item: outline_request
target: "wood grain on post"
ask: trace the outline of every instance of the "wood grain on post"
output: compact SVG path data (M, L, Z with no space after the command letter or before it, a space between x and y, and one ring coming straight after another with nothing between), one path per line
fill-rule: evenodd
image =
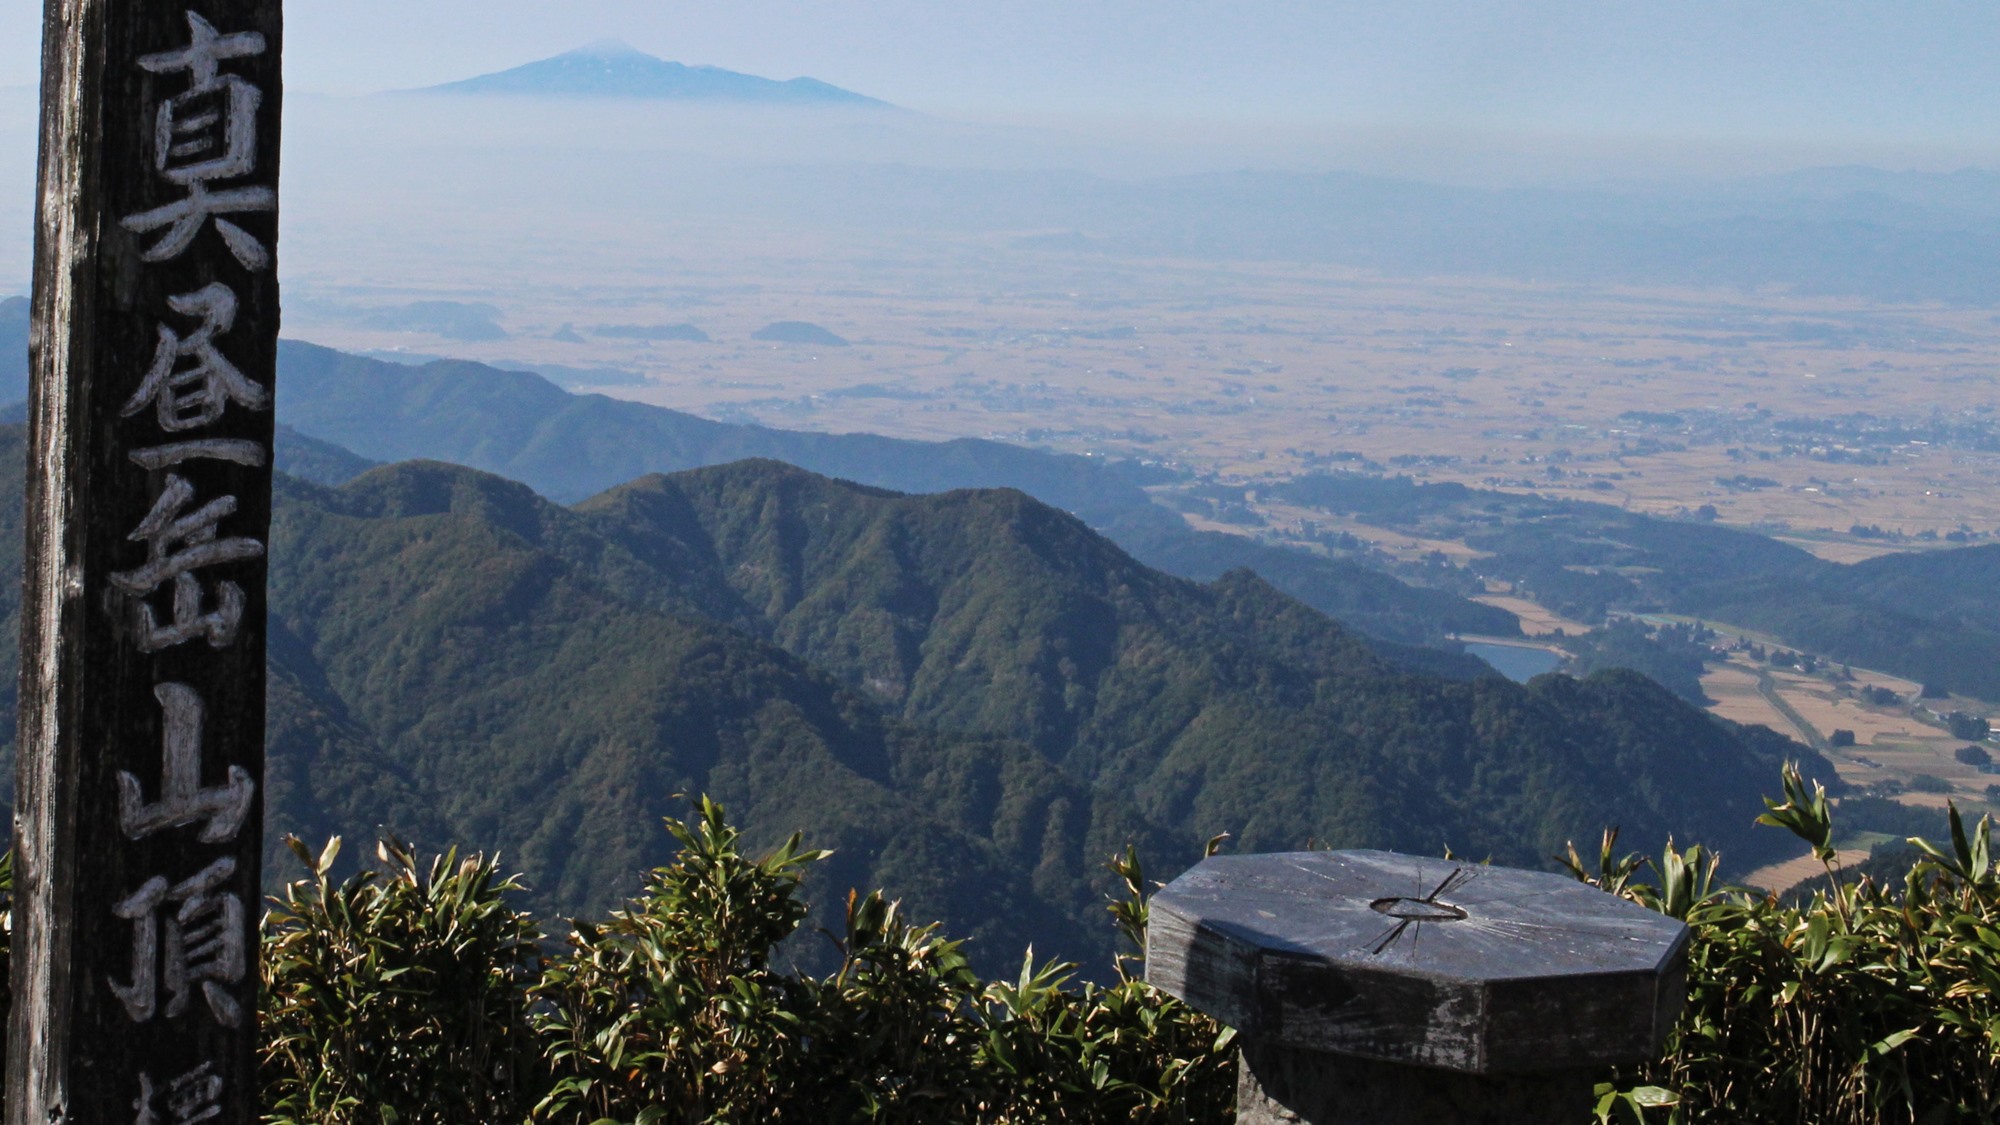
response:
M257 1119L255 1035L263 771L265 576L278 301L276 258L282 14L280 0L47 0L45 17L16 823L17 878L6 1118L8 1125L208 1122L247 1125Z
M1683 1004L1688 930L1682 923L1563 876L1366 851L1210 857L1151 899L1146 974L1150 982L1239 1031L1243 1045L1238 1094L1238 1121L1352 1125L1413 1121L1523 1125L1582 1120L1596 1072L1610 1065L1651 1059L1661 1047Z

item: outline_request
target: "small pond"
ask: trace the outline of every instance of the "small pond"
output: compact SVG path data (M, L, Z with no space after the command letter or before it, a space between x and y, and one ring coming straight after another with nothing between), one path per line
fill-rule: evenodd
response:
M1563 661L1559 654L1542 648L1488 643L1467 643L1464 647L1467 652L1485 661L1511 680L1524 683L1536 676L1557 670Z

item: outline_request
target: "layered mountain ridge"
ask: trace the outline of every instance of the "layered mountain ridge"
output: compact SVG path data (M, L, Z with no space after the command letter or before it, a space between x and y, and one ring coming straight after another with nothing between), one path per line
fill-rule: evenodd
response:
M719 422L664 408L564 390L540 376L461 361L442 361L410 368L289 340L280 345L280 421L380 463L430 457L499 473L560 502L573 502L649 473L677 471L749 458L771 458L823 474L905 492L930 493L966 488L1012 487L1078 516L1150 565L1204 581L1238 567L1252 567L1287 591L1381 642L1377 647L1426 670L1467 677L1482 673L1484 664L1448 652L1395 648L1437 642L1450 633L1513 634L1520 628L1512 614L1439 590L1415 587L1351 561L1262 545L1238 536L1190 530L1179 516L1151 502L1127 466L978 439L930 442L863 434L830 434Z
M1243 572L1206 585L1147 569L1071 516L1006 489L907 496L756 461L639 479L568 509L492 474L429 461L378 467L335 489L281 477L272 543L271 832L366 834L381 826L430 843L504 849L550 911L595 912L631 890L632 873L669 855L656 819L713 793L765 844L797 828L838 853L813 890L823 909L852 885L885 885L918 916L945 918L993 967L1016 958L1023 943L1095 960L1109 952L1098 863L1127 841L1137 842L1163 874L1194 857L1202 839L1227 830L1247 849L1363 844L1538 864L1563 840L1621 823L1636 846L1677 834L1718 844L1743 868L1785 842L1747 829L1760 793L1794 743L1712 720L1638 675L1458 683L1399 670L1332 621ZM20 520L21 428L0 428L0 462L9 466L0 537ZM7 616L18 623L18 590L8 583ZM0 562L18 571L18 533Z

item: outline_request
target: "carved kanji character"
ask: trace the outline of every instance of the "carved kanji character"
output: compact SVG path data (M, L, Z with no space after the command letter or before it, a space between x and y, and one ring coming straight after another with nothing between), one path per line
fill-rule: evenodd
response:
M141 385L122 407L120 416L129 417L151 405L155 408L160 426L167 431L182 431L208 425L219 419L230 401L252 410L266 410L270 399L264 387L247 379L220 351L214 339L232 330L238 309L237 296L228 287L216 282L194 293L169 298L169 307L181 316L200 318L201 324L184 338L164 323L158 327L159 338L154 360Z
M128 459L143 468L153 471L197 460L217 460L253 467L263 467L269 459L264 447L256 442L239 439L200 439L137 449L128 453Z
M127 539L148 544L148 563L134 570L110 574L110 582L121 591L142 599L170 581L174 585L172 622L161 625L152 606L140 599L134 612L142 651L155 651L202 636L218 649L233 643L245 603L242 587L226 580L215 583L215 608L204 612L204 593L195 572L201 568L263 556L264 544L249 538L219 538L217 524L238 509L236 497L221 497L188 514L183 514L195 497L194 488L180 476L170 473L160 496L144 521Z
M267 42L256 32L222 34L195 12L187 12L191 40L186 48L141 57L139 66L155 74L188 73L190 88L162 102L154 119L155 167L163 178L188 189L185 199L122 220L125 228L141 235L165 228L166 233L141 255L147 261L165 261L181 255L210 220L232 253L245 267L259 271L271 265L268 249L250 233L222 216L276 210L276 192L265 186L213 189L214 182L246 176L255 171L257 120L262 91L245 79L219 71L223 61L262 55Z
M130 772L119 772L120 827L128 839L138 840L168 828L208 821L199 838L208 843L226 842L237 835L251 807L256 785L246 770L230 765L227 785L204 789L200 785L204 704L194 690L181 683L161 683L153 691L163 709L164 721L160 799L152 804L145 803L140 779Z
M198 987L217 1022L231 1028L241 1025L242 1008L229 989L243 980L247 964L242 897L221 890L237 870L234 858L223 857L179 885L170 885L165 877L154 877L113 908L117 917L133 922L133 955L130 984L108 983L134 1022L147 1022L156 1014L161 988L169 994L165 1013L172 1018L184 1013L191 995Z
M190 1125L215 1118L221 1114L224 1080L215 1071L214 1062L205 1062L198 1068L170 1081L165 1092L166 1107L171 1117L162 1118L154 1109L160 1095L149 1073L142 1072L139 1077L141 1092L133 1104L137 1115L135 1125Z

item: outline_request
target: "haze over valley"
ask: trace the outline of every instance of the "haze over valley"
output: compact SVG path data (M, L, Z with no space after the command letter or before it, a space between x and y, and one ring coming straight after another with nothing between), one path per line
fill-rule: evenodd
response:
M489 833L532 858L551 903L570 909L615 901L606 866L551 842L603 810L590 786L624 777L652 804L710 784L774 821L802 814L757 776L772 740L871 809L942 799L948 783L913 766L926 752L1038 802L1038 822L996 797L971 835L919 816L908 837L1040 872L975 904L881 850L851 817L821 826L856 849L842 877L909 882L928 908L996 936L1084 941L1090 850L1128 830L1183 859L1213 830L1281 848L1307 840L1483 849L1533 864L1610 807L1648 841L1699 827L1772 885L1801 876L1728 825L1756 814L1752 773L1799 756L1874 811L1843 844L1862 853L1945 804L2000 808L1981 749L2000 700L2000 171L1976 136L1742 136L1266 114L1252 122L1124 112L964 111L858 81L674 62L609 41L545 59L383 83L388 92L294 90L286 107L282 392L289 543L350 568L279 570L347 592L339 605L289 592L286 730L367 775L373 798L454 839ZM587 686L618 750L571 748L582 781L553 809L505 810L453 794L483 768L503 769L524 805L547 778L519 747L482 760L480 737L539 738L550 713L417 715L382 687L443 692L419 667L506 633ZM1471 776L1505 748L1438 732L1480 707L1519 713L1551 771L1659 770L1666 796L1620 794L1573 777L1525 795L1458 794L1473 827L1448 840L1416 810L1444 795L1352 746L1346 721ZM502 541L523 577L512 625L446 613L404 666L362 667L393 630L356 591L421 569L410 520L451 527L458 559ZM0 88L0 401L24 397L34 95ZM766 566L718 496L760 511L811 501L843 515L783 596L705 571L654 605L634 575L692 557ZM1048 540L1087 560L1064 603L1017 605L1018 588L1054 580L1026 564L960 588L940 578L987 533ZM567 635L563 613L607 621L644 602L648 644L676 654L629 683ZM1308 741L1323 790L1387 793L1408 824L1312 795L1273 813L1274 747ZM698 754L629 703L688 690L733 732ZM1669 729L1706 756L1699 781L1675 790L1671 739L1590 745L1592 714ZM785 690L802 718L738 713L711 650ZM1032 685L943 702L952 643ZM1203 702L1155 728L1122 709L1147 674ZM1047 627L1029 639L981 635L951 601L988 599ZM1169 622L1187 668L1141 669L1145 615ZM1337 700L1318 711L1254 685L1267 673ZM1465 644L1523 678L1556 667L1585 679L1500 685ZM1412 725L1362 700L1358 679L1427 716ZM883 578L898 535L941 553ZM509 689L453 666L450 689L498 699ZM601 842L626 867L653 846L616 833ZM1280 622L1301 631L1280 644L1228 631ZM1210 745L1203 724L1227 721L1256 736ZM430 757L405 722L451 728ZM1194 761L1225 750L1244 758L1210 777ZM1102 635L1055 627L1084 605ZM1234 637L1223 656L1191 640L1207 629Z

